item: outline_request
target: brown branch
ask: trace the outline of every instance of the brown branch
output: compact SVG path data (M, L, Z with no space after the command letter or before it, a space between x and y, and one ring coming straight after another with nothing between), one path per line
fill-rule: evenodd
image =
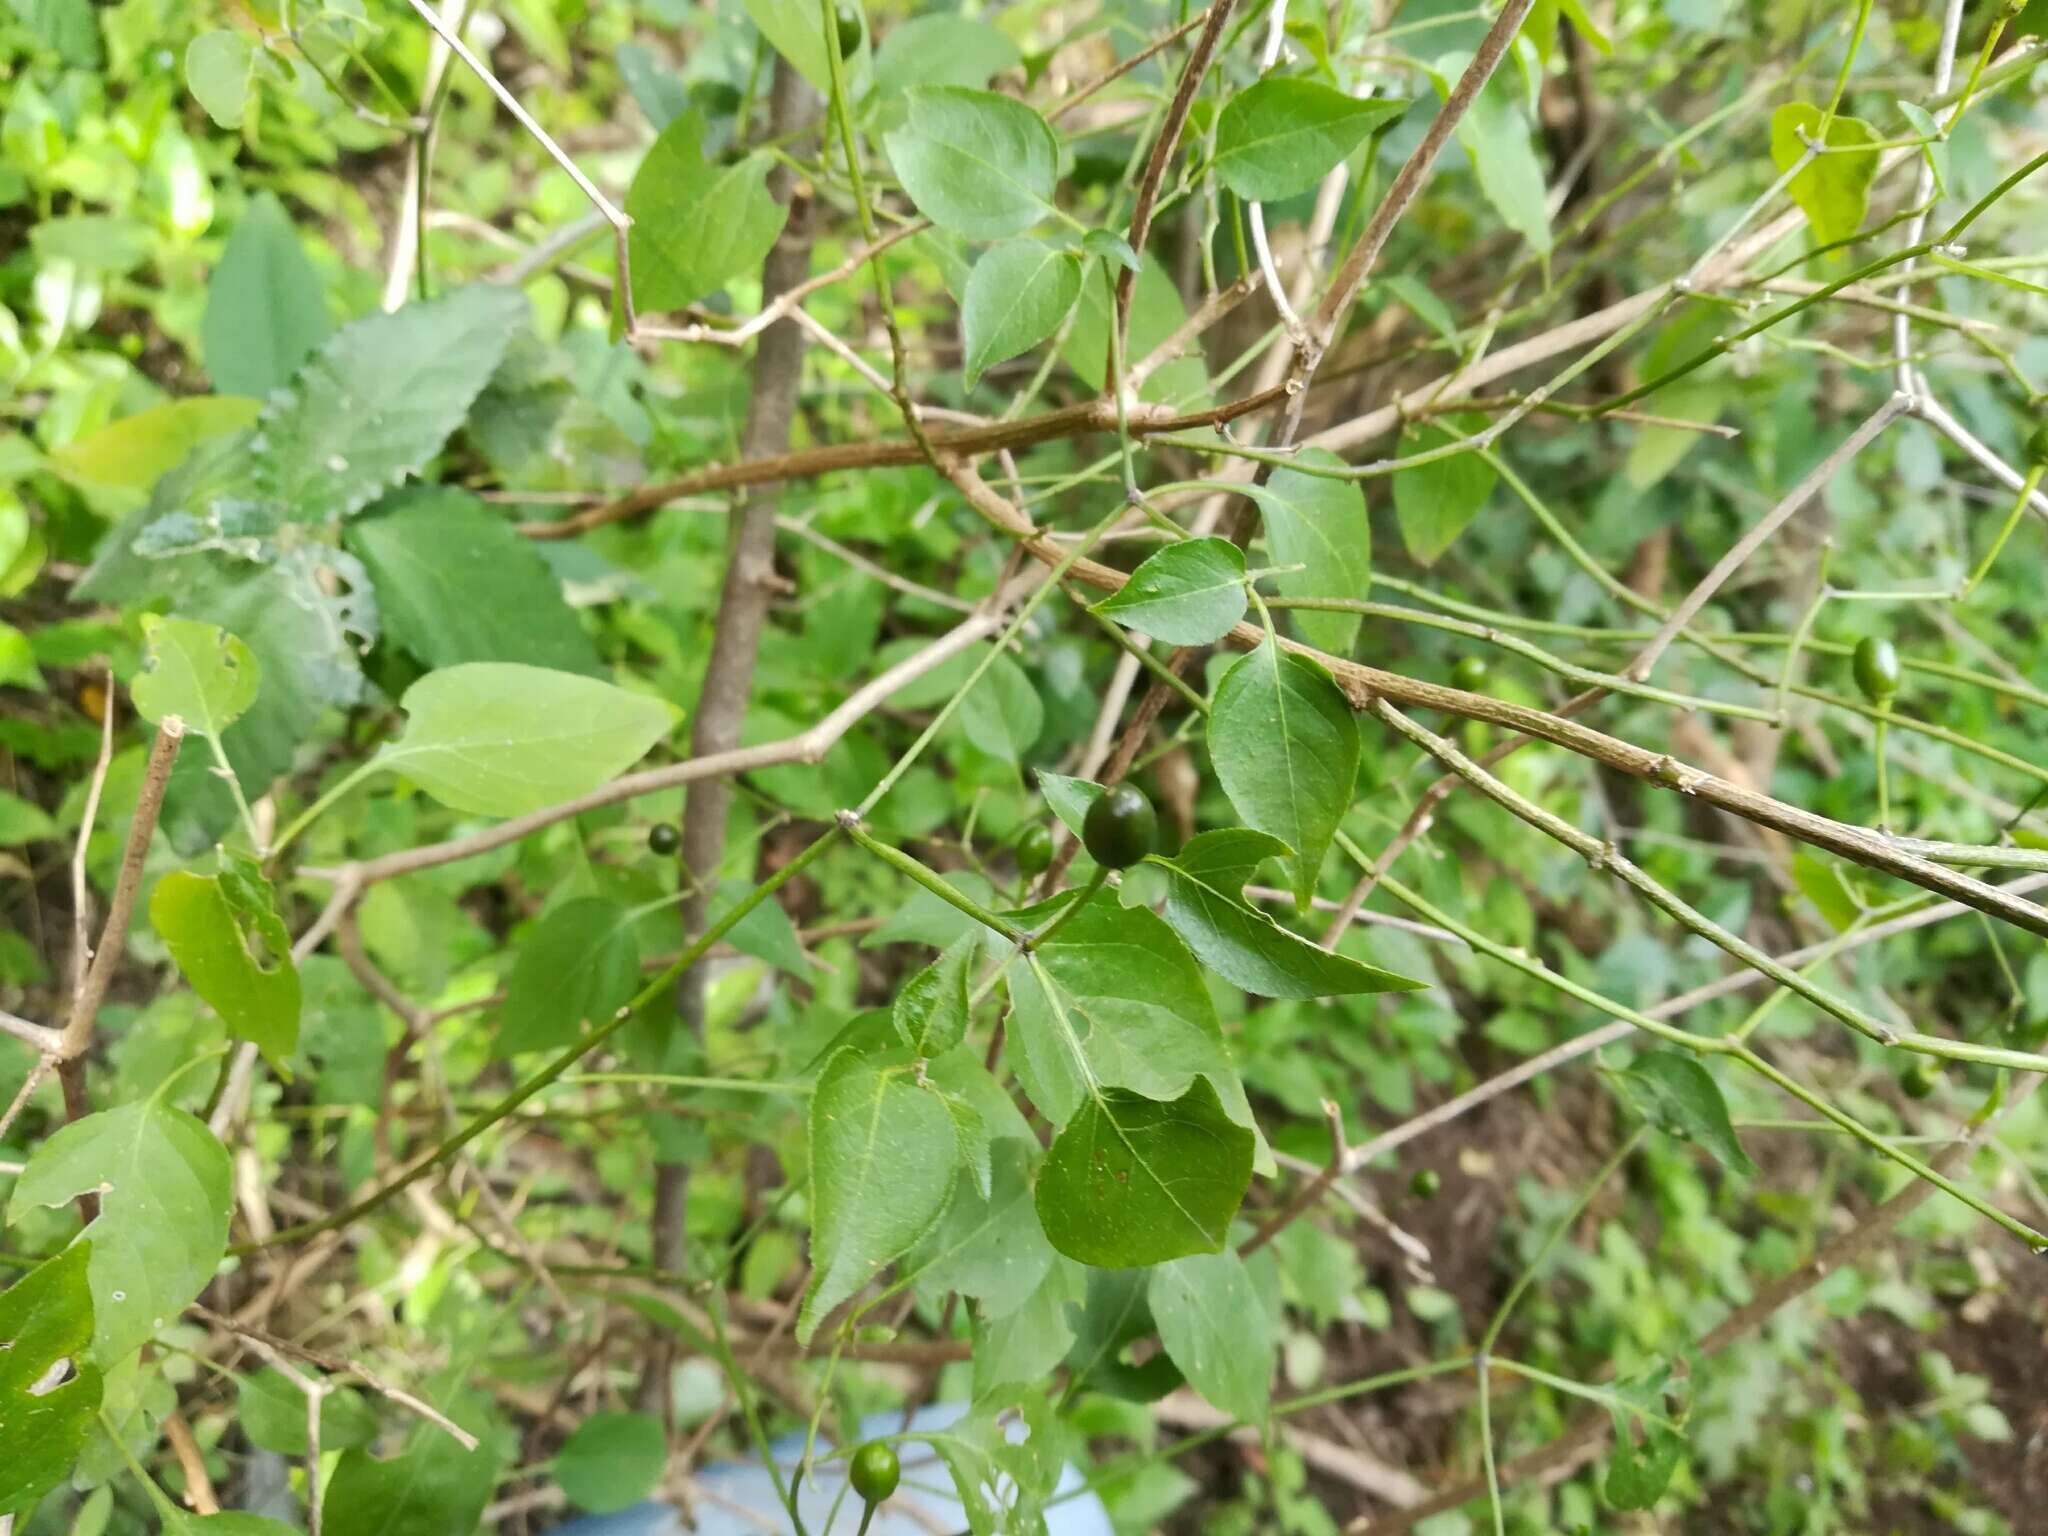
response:
M1054 122L1075 109L1100 90L1134 70L1198 27L1206 26L1211 14L1208 10L1194 16L1179 26L1074 91L1045 111L1048 122Z

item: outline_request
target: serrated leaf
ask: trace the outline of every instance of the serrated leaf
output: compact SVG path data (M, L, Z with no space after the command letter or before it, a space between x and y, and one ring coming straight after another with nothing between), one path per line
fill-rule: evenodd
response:
M1146 558L1132 573L1126 585L1091 609L1147 635L1177 645L1206 645L1219 639L1241 620L1249 602L1245 584L1246 567L1242 551L1229 539L1208 537L1173 543Z
M146 646L142 669L132 684L131 695L138 713L153 724L176 715L190 731L217 739L256 702L261 684L261 668L246 643L216 626L192 620L145 613L140 622Z
M1828 244L1850 237L1861 227L1868 205L1870 187L1878 169L1880 133L1868 123L1838 114L1827 127L1825 142L1834 152L1819 155L1790 181L1786 191L1807 216L1817 243ZM1806 155L1808 141L1819 141L1823 110L1809 102L1790 102L1779 107L1771 116L1771 160L1782 174Z
M0 1462L0 1517L29 1514L45 1494L71 1474L73 1462L92 1432L102 1400L101 1369L84 1355L93 1337L94 1319L88 1272L91 1244L81 1240L33 1269L0 1294L0 1445L9 1449Z
M227 1243L230 1194L230 1159L220 1143L200 1120L153 1098L82 1117L55 1132L36 1148L16 1183L7 1210L11 1222L33 1206L60 1207L84 1192L99 1195L100 1214L84 1233L92 1241L87 1270L93 1302L93 1356L103 1369L125 1359L182 1311L210 1281Z
M228 897L226 877L204 877L176 870L159 881L150 898L149 918L188 984L219 1015L232 1037L255 1042L269 1061L281 1068L296 1047L301 1003L300 983L285 928L269 905L267 882L244 875L235 902Z
M1758 1170L1739 1143L1720 1089L1710 1072L1693 1057L1669 1050L1655 1050L1638 1057L1622 1076L1624 1084L1644 1114L1661 1129L1700 1143L1728 1170L1748 1177Z
M1207 730L1211 759L1228 798L1248 826L1272 835L1296 851L1289 865L1298 907L1306 909L1331 838L1350 803L1360 756L1359 734L1350 704L1326 671L1301 656L1283 652L1271 637L1232 666L1218 687Z
M1276 567L1300 566L1273 579L1283 595L1367 599L1370 594L1372 571L1370 528L1363 493L1358 483L1280 467L1263 486L1245 488L1261 509L1269 554ZM1299 610L1291 618L1305 639L1318 648L1339 655L1348 654L1363 620L1356 614ZM1302 462L1336 469L1343 462L1327 450L1307 449L1298 456Z
M384 633L432 668L482 661L509 662L593 675L600 671L596 648L564 598L561 582L533 543L467 493L451 488L423 488L350 523L344 532L344 546L362 562L375 588Z
M548 913L520 945L507 985L494 1050L500 1058L527 1051L559 1049L606 1020L637 991L640 983L639 953L633 934L634 915L617 903L599 896L569 900Z
M395 311L360 318L331 337L263 413L254 446L258 484L293 522L330 523L351 516L426 466L460 424L497 367L511 336L529 317L525 295L507 287L471 286Z
M813 1206L812 1273L797 1325L797 1337L807 1343L826 1316L922 1239L943 1216L957 1181L958 1162L955 1124L937 1090L919 1084L915 1064L899 1051L869 1056L848 1048L827 1065L812 1093L809 1116Z
M475 663L436 670L412 685L400 702L409 720L403 737L377 754L377 765L401 773L453 809L491 816L515 816L535 811L593 790L635 762L673 727L677 711L660 700L577 675L512 664Z
M888 160L919 212L943 228L971 239L999 239L1022 232L1050 214L1057 175L1057 146L1049 127L1036 111L1015 99L987 91L951 86L925 86L907 90L908 123L885 136Z
M1485 506L1498 478L1496 470L1475 451L1466 451L1396 471L1392 477L1392 493L1403 542L1412 558L1424 565L1434 564ZM1458 433L1434 424L1423 424L1412 437L1402 439L1403 457L1434 449L1462 437L1466 418L1457 418Z
M215 388L225 394L264 398L287 383L330 332L322 280L304 253L288 214L275 196L266 190L253 197L230 237L209 280L201 329L202 357Z
M979 933L971 931L905 984L893 1004L892 1017L897 1033L917 1056L924 1058L940 1055L958 1045L964 1036L969 1017L969 984L979 951Z
M1269 1408L1274 1355L1270 1315L1240 1257L1234 1251L1189 1256L1158 1266L1150 1275L1147 1292L1150 1309L1164 1349L1191 1386L1217 1408L1239 1420L1255 1425L1264 1422Z
M641 1502L659 1483L667 1463L667 1438L661 1422L647 1414L623 1412L591 1414L570 1435L556 1455L554 1479L572 1505L593 1514L610 1514Z
M1082 281L1080 265L1071 254L1036 240L1009 241L986 252L971 270L961 307L964 381L971 388L989 367L1030 350L1055 332L1078 298Z
M1303 999L1336 995L1419 989L1427 985L1324 949L1278 924L1270 915L1244 902L1241 888L1262 860L1284 857L1290 851L1282 841L1251 829L1221 829L1198 834L1172 859L1149 859L1167 872L1166 921L1204 964L1232 983L1259 996Z
M643 312L677 309L717 290L730 280L757 270L783 228L789 210L768 191L769 158L758 153L730 165L708 161L702 145L708 128L701 113L693 109L675 118L662 132L641 163L626 197L625 210L634 222L629 233L629 258L636 304Z
M1255 1137L1228 1117L1207 1078L1197 1078L1182 1097L1166 1103L1113 1087L1087 1099L1051 1144L1037 1186L1036 1205L1046 1236L1054 1248L1078 1261L1106 1268L1136 1267L1220 1250L1250 1182Z
M1214 168L1219 180L1246 201L1275 201L1309 191L1375 129L1403 115L1409 102L1356 98L1323 83L1293 76L1264 79L1229 99L1218 116Z

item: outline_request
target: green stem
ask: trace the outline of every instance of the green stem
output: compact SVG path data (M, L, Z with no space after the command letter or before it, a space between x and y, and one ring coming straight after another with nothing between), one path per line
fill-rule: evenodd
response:
M1109 873L1106 867L1098 866L1086 884L1047 927L1029 939L1028 948L1035 950L1049 945L1054 935L1084 908L1106 881Z
M1026 932L974 900L914 857L874 837L852 813L844 813L840 825L846 836L859 847L1013 944L1022 947L1028 945L1030 937Z
M1966 601L1987 575L2021 520L2035 492L2048 472L2048 466L2036 464L2030 470L2000 529L1978 565L1955 595L1958 602Z

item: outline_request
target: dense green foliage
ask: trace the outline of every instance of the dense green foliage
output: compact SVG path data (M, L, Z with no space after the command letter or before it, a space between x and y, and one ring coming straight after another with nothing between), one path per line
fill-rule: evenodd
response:
M1068 1466L1121 1532L1716 1530L1766 1536L2037 1529L2048 1114L2029 1092L2048 1065L2048 647L2038 625L2048 473L2048 73L2042 0L1374 0L1331 5L753 0L188 6L15 0L0 38L0 1536L171 1530L444 1536L691 1494L694 1466L764 1456L792 1531L838 1530L944 1483L973 1536L1044 1530Z

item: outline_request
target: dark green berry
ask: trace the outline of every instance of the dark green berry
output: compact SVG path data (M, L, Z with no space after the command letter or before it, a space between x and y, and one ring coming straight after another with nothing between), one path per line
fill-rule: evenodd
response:
M1083 827L1083 843L1092 859L1107 869L1120 870L1138 863L1153 849L1156 833L1156 813L1146 796L1134 786L1124 782L1107 790L1088 808Z
M1020 873L1028 878L1042 873L1050 866L1053 856L1053 842L1049 831L1043 824L1031 823L1016 837L1013 850L1016 866Z
M1485 659L1472 655L1459 658L1453 669L1453 680L1456 686L1467 691L1476 691L1485 683L1489 669Z
M835 7L836 40L842 59L851 57L858 51L863 35L863 24L859 7L844 1Z
M1900 1088L1910 1099L1921 1100L1931 1097L1938 1084L1940 1076L1938 1068L1930 1061L1922 1060L1915 1062L1900 1074Z
M677 853L681 841L678 829L672 824L664 822L650 826L647 836L647 844L652 853L665 857L672 856Z
M1439 1193L1442 1181L1440 1173L1436 1169L1424 1168L1416 1171L1410 1181L1410 1193L1418 1199L1431 1199Z
M1901 672L1899 659L1895 648L1889 640L1881 637L1868 637L1858 643L1853 656L1853 673L1858 687L1871 702L1881 704L1889 700L1898 692Z
M900 1480L900 1460L893 1447L881 1441L871 1441L859 1447L853 1455L849 1475L852 1488L869 1505L882 1503L896 1491Z
M2025 449L2027 456L2033 465L2048 467L2048 421L2044 421L2041 425L2037 426L2026 440Z

